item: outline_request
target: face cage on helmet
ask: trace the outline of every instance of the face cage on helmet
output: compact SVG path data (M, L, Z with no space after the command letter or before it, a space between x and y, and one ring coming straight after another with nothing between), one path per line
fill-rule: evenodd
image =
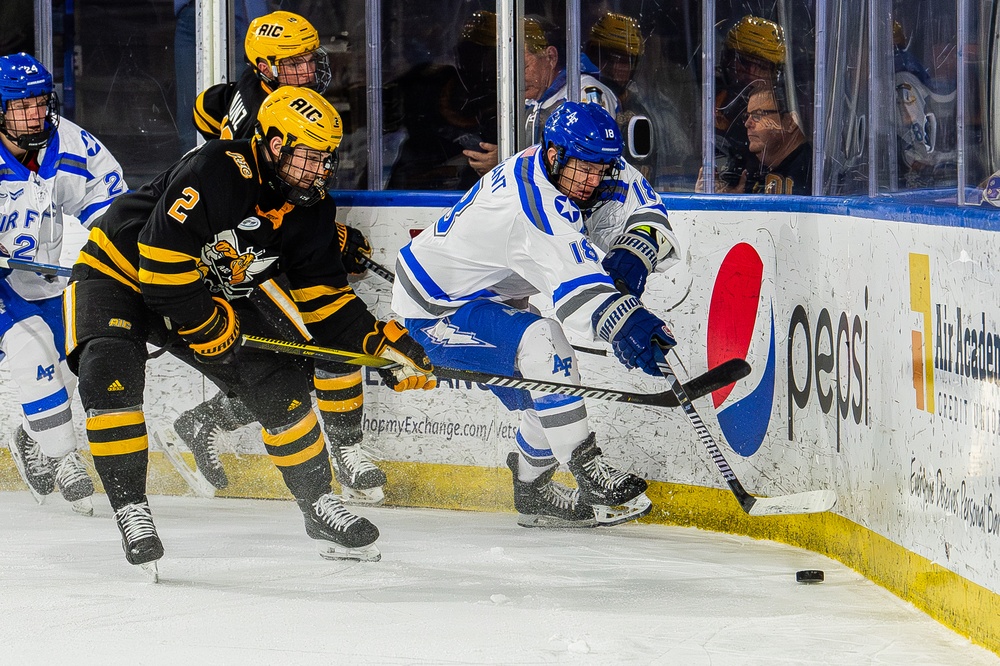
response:
M620 179L621 167L617 157L613 163L603 163L589 162L593 164L602 164L610 167L604 175L589 197L583 201L570 197L581 210L594 210L617 197L618 193L624 189L624 184ZM566 156L565 147L557 146L550 142L550 147L555 147L559 153L548 169L549 180L559 191L569 197L568 193L563 192L559 185L559 180L571 158ZM575 159L586 163L586 160Z
M307 207L313 205L323 199L326 195L326 186L335 176L339 163L339 156L334 152L329 159L324 162L322 171L316 170L300 169L291 165L295 147L283 146L277 163L273 164L276 175L288 202L293 205ZM286 179L291 178L298 183L305 176L313 173L316 177L310 186L306 188L293 184ZM319 152L306 147L306 151ZM298 171L300 175L295 175L293 171ZM315 163L316 159L308 162Z
M48 98L46 105L47 109L42 130L35 133L21 133L17 135L13 134L9 125L7 108L13 100L6 101L0 114L0 132L21 150L40 150L46 147L58 128L60 117L58 109L59 105L58 97L54 91L47 94ZM15 117L10 120L17 120Z
M268 86L276 90L280 86L286 85L309 88L322 94L326 91L332 80L332 72L330 67L328 53L323 47L319 47L313 51L275 60L270 67L272 74L271 78L263 77ZM307 56L312 56L315 66L314 78L312 82L300 83L296 82L282 83L279 77L282 62L295 60Z

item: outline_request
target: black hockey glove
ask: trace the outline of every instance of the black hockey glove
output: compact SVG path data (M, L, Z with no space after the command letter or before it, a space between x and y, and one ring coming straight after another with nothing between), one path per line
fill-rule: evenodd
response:
M435 388L437 380L433 372L433 367L420 344L416 342L400 324L394 320L386 322L376 321L375 329L364 338L363 347L365 353L387 359L399 364L398 368L377 370L386 384L398 392L417 388L428 390Z
M235 360L235 353L239 346L240 332L239 320L231 305L224 298L212 297L217 306L211 317L203 323L192 328L177 331L189 344L197 361L207 364L229 363Z
M337 222L336 226L343 264L348 273L354 275L362 274L367 270L367 266L362 263L362 258L370 258L372 251L370 244L363 234L356 229Z

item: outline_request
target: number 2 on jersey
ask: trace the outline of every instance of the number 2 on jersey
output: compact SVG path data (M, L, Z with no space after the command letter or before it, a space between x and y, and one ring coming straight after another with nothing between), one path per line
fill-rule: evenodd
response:
M183 211L190 211L198 202L200 198L198 191L190 187L185 187L182 191L182 196L175 200L168 210L168 215L182 224L187 218L187 212Z

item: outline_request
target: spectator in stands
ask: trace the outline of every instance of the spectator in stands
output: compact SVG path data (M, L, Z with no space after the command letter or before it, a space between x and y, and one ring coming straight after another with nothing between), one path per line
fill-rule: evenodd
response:
M639 23L635 18L622 14L606 12L592 26L585 50L586 56L599 68L599 80L609 87L617 97L621 107L616 119L623 136L627 138L630 121L637 116L650 117L650 113L641 97L634 80L639 61L644 51L644 43ZM626 140L623 154L629 163L636 167L650 182L654 179L656 160L655 149L644 155L636 155L630 142ZM650 136L649 145L655 146L655 139Z
M721 193L746 193L811 195L812 165L812 149L792 113L787 109L779 89L765 80L752 85L749 95L744 123L747 132L749 149L759 162L760 168L754 172L742 171L738 181L731 185L716 176L715 191ZM700 172L696 190L700 192L704 191L704 174Z
M525 74L524 85L525 101L528 112L529 141L535 143L541 142L541 131L548 117L567 97L567 92L564 48L559 47L565 42L562 29L540 16L529 16L524 18L525 44ZM601 104L614 117L620 112L620 104L615 94L595 77L600 70L585 55L581 53L581 101ZM470 165L478 174L483 175L498 164L497 145L483 142L480 150L464 150Z
M761 167L750 149L744 123L749 91L754 82L765 81L777 86L783 84L782 72L786 53L786 47L782 29L774 22L748 14L738 21L726 34L716 81L715 150L718 175L726 184L726 188L717 191L730 191L737 186L743 171L755 174Z

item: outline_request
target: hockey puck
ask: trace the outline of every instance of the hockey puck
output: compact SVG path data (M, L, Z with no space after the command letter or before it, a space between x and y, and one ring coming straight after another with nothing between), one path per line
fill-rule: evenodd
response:
M823 570L801 570L796 572L795 577L797 583L818 583L823 582L825 578Z

